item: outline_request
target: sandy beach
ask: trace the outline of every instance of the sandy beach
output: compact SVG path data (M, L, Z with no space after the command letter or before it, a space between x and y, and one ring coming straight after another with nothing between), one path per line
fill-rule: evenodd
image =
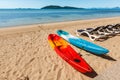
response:
M99 26L111 24L115 24L120 23L120 17L115 17L113 18L104 18L87 20L73 21L44 24L28 25L15 27L7 28L1 28L0 31L0 80L92 80L95 78L92 78L77 71L62 59L56 54L56 53L50 46L47 38L50 33L56 33L57 30L60 29L67 31L76 37L75 30L80 29L84 29L88 27L92 27L93 28ZM120 58L120 36L118 35L101 42L99 41L94 41L93 43L97 44L106 48L110 50L110 51L107 56L98 56L91 54L90 53L75 47L71 45L76 51L82 55L82 56L87 62L95 71L98 75L97 74L96 78L106 70L111 70L109 69L112 65L113 66L119 62ZM85 39L92 42L89 38L81 36L81 38ZM110 75L114 77L116 76L114 75ZM93 75L95 74L91 74L91 76ZM107 77L106 80L108 80ZM95 79L98 80L100 79Z

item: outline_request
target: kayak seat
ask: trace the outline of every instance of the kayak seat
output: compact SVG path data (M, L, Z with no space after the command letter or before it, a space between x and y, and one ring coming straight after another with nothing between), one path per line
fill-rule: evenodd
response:
M78 63L81 62L79 59L74 59L74 61Z

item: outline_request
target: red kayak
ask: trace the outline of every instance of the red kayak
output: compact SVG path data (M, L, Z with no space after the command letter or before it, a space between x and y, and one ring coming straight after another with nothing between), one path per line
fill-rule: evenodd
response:
M93 70L92 69L86 62L73 48L63 39L57 35L55 34L51 34L48 36L48 40L51 46L56 52L58 55L62 57L62 59L63 59L67 62L73 67L77 70L83 73L92 72Z

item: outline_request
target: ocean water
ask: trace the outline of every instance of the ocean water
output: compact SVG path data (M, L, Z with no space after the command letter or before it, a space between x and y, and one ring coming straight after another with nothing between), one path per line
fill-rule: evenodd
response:
M0 9L0 27L9 27L14 26L25 25L34 24L45 23L60 22L65 21L80 20L91 19L100 18L115 17L120 16L120 9L87 9L83 10L75 9L77 10L73 9L66 10L64 9L61 10L57 9L53 10L47 9L48 10L34 9Z

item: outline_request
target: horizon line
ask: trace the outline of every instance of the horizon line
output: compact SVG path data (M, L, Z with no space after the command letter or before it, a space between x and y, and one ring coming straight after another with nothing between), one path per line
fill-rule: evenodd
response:
M0 8L1 9L40 9L44 7L47 7L45 6L37 8L35 7L17 7L5 8ZM116 8L120 8L120 6L117 6L113 7L76 7L74 8L79 8L90 9L94 9L92 8L98 9L102 9L106 8L109 9ZM58 6L60 5L46 5L49 6ZM59 6L61 7L65 7L66 6ZM70 7L75 7L73 6L67 6Z

